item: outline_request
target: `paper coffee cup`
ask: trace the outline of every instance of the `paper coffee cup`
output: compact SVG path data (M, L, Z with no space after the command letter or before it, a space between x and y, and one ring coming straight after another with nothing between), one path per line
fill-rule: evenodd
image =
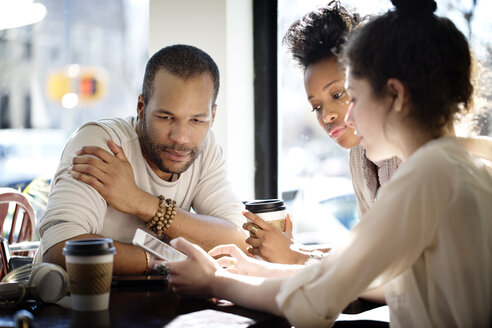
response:
M245 209L255 214L270 224L281 230L281 231L285 231L285 225L286 207L284 202L280 199L268 199L264 200L257 200L245 203Z
M71 240L66 242L63 251L66 261L70 293L71 297L72 309L79 311L99 311L108 309L113 267L113 261L115 250L112 240L107 238L101 238L99 239L85 239Z

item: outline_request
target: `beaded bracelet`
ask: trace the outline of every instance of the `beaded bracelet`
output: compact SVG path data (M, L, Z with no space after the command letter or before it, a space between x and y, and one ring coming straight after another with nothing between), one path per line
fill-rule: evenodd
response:
M146 223L146 226L157 234L160 239L163 235L165 230L169 228L174 219L176 215L176 202L170 198L166 198L160 194L159 199L160 201L158 210L154 216L150 221Z

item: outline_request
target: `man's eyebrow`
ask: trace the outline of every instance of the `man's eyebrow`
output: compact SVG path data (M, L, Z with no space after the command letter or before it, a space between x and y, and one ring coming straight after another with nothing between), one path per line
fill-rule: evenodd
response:
M323 92L330 86L335 83L339 81L342 81L337 79L335 80L334 80L326 84L322 89ZM308 96L308 100L314 97L315 96Z
M171 116L175 114L170 111L165 109L157 109L155 112L157 113L171 115Z
M209 113L210 115L209 111L201 113L194 115L192 115L192 117L199 118L205 118L210 116Z
M176 114L168 110L164 109L158 109L154 112L161 114L165 114L171 116L175 116ZM210 115L209 111L205 112L204 112L193 115L190 117L197 118L206 118L210 116Z

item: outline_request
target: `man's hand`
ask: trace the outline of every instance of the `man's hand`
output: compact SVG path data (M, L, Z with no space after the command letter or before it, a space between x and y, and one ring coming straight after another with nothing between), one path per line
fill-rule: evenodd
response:
M121 212L129 214L136 214L137 209L140 202L145 193L136 184L132 168L125 155L122 148L115 144L112 140L108 140L108 146L114 154L114 155L99 147L93 146L85 146L81 148L75 153L79 156L73 157L73 166L68 169L72 177L89 185L96 189L103 198L114 208Z
M252 246L247 250L251 254L260 256L267 261L271 262L289 264L303 264L307 257L308 256L300 252L297 252L290 247L293 243L291 238L292 234L292 222L289 215L287 214L285 222L285 232L283 232L263 220L256 215L250 212L242 212L250 221L244 224L243 225L243 229L250 231L251 227L255 225L262 229L256 230L255 235L250 234L250 237L246 239L246 243Z

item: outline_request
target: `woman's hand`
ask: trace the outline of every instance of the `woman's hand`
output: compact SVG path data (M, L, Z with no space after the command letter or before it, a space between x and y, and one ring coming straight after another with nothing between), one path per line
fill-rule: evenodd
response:
M222 269L214 259L202 249L181 237L171 240L171 245L177 248L188 256L187 260L167 263L169 274L168 283L172 290L180 295L189 296L196 296L202 298L216 297L226 299L239 305L257 310L273 313L279 317L283 313L278 309L275 298L279 291L282 279L267 279L257 276L248 276L230 273ZM236 245L225 245L214 248L210 253L216 255L228 254L236 257L239 271L249 272L248 264L260 262L266 267L284 266L248 258ZM280 277L284 277L298 271L287 271L285 267ZM271 276L279 270L270 271L266 270L265 274Z
M257 255L270 262L289 264L303 264L307 257L304 253L291 249L291 245L293 245L292 234L292 222L288 213L286 216L285 223L285 232L283 232L266 222L256 215L250 212L246 211L242 213L252 222L243 223L243 229L250 231L250 237L246 239L246 243L252 246L248 250L249 253L253 255ZM255 225L261 229L256 230L255 234L251 234L251 227Z
M217 262L221 267L232 273L251 276L265 276L267 268L267 263L264 261L257 260L247 256L240 248L233 244L227 245L220 245L216 247L209 251L209 255L216 257L217 256L228 255L219 258Z
M178 294L183 295L202 297L206 298L212 296L213 281L217 271L221 269L218 263L200 247L192 243L181 237L172 240L170 244L177 249L187 255L187 259L182 261L170 262L166 264L169 272L168 281L169 286Z

